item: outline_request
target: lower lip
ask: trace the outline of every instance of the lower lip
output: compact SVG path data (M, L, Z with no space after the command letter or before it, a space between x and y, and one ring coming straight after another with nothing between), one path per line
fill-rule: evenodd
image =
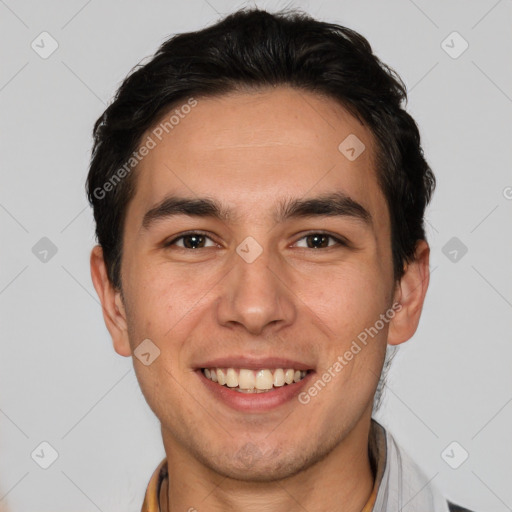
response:
M301 381L290 384L286 384L280 387L274 388L270 391L262 393L246 393L240 392L226 386L215 383L206 377L199 368L196 372L202 382L212 393L216 398L232 408L240 411L249 412L265 412L276 408L295 399L304 387L308 384L315 372L310 370Z

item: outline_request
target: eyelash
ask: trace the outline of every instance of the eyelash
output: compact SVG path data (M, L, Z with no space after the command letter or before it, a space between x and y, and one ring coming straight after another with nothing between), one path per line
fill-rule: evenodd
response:
M337 246L341 246L346 247L350 244L342 238L341 238L322 231L312 231L305 234L297 240L298 241L313 235L323 235L328 237L336 242ZM164 243L164 247L169 247L176 243L177 241L190 236L198 235L203 236L209 239L213 242L216 243L206 232L200 231L191 231L182 234L169 241ZM328 246L324 248L319 248L315 249L311 248L311 250L326 249L331 249L336 246ZM196 250L198 249L190 249L183 247L178 248L189 251ZM304 249L310 249L309 247Z

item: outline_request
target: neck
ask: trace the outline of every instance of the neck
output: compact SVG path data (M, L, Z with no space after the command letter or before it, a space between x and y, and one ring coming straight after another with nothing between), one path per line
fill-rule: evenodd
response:
M335 447L328 455L308 468L290 477L268 482L255 482L235 480L219 474L192 457L183 447L162 430L168 465L167 512L203 510L214 512L227 512L243 510L249 512L255 512L264 509L269 512L314 512L323 510L350 512L360 512L370 497L374 483L374 475L370 461L369 448L369 439L372 411L364 415L348 434Z

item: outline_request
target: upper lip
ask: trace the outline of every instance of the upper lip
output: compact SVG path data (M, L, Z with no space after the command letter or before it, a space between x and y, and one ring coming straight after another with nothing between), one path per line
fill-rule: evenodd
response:
M261 369L279 369L277 368L287 369L291 368L297 370L313 370L313 365L286 358L272 357L260 358L256 358L245 356L228 356L209 360L196 365L196 369L209 368L239 368L256 370Z

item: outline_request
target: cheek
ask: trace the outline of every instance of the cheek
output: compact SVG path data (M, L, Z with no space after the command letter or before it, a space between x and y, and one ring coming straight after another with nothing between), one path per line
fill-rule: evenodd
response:
M330 330L340 341L344 341L355 336L362 330L375 322L388 306L387 299L389 292L382 279L381 273L377 267L353 263L336 269L331 268L324 274L318 272L316 278L308 281L307 289L299 295L306 297L305 303L321 318L325 321Z
M169 372L173 375L179 375L181 379L186 379L187 375L181 375L187 365L186 359L190 351L189 341L194 332L212 321L212 309L211 296L219 279L215 269L204 271L188 269L171 268L169 263L162 263L140 268L145 270L131 274L130 291L130 305L128 317L129 339L133 352L141 341L148 338L161 350L158 360L161 378L165 380L169 377L165 372ZM148 379L148 386L152 387L151 381L157 378L150 375L141 375L144 379Z
M130 319L133 326L160 339L163 336L198 303L199 299L203 296L208 289L208 281L190 271L184 272L178 269L171 272L170 265L160 265L146 266L142 271L140 266L130 274Z

